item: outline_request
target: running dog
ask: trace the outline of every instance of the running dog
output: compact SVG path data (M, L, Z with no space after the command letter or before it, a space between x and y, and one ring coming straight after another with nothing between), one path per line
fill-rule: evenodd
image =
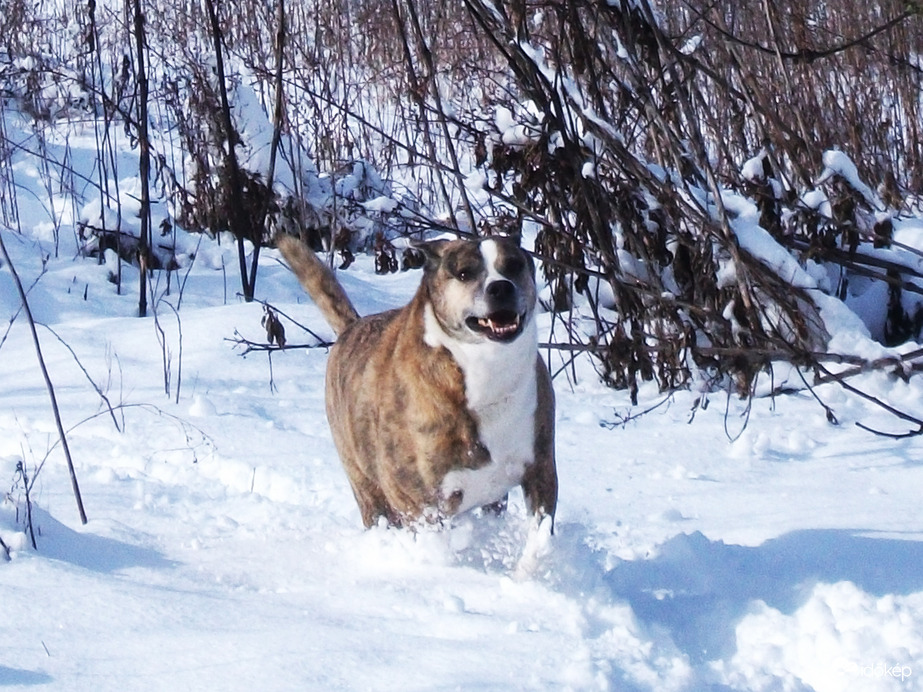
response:
M510 489L521 485L528 509L539 524L546 517L553 521L558 496L554 449L554 398L550 376L538 352L535 313L537 299L533 261L514 239L495 237L476 240L438 240L416 245L426 255L422 281L412 300L405 307L361 318L331 270L300 240L286 234L277 238L277 247L338 337L330 353L326 376L326 411L336 446L367 528L384 519L393 527L435 522L478 507L502 512Z

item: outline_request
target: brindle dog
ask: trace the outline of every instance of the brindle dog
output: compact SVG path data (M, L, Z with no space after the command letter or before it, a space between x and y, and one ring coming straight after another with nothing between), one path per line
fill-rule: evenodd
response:
M361 318L331 271L305 244L288 235L277 238L279 249L338 337L329 357L326 379L326 408L333 437L367 528L383 517L394 526L433 521L478 507L504 508L509 489L521 485L528 508L539 523L545 516L553 519L558 498L554 450L554 397L550 377L538 351L535 319L536 291L532 258L511 238L491 238L475 241L434 241L417 246L427 255L422 282L410 303L401 308Z

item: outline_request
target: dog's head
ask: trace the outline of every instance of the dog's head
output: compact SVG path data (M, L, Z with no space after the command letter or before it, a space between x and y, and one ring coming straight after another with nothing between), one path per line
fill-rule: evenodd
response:
M446 335L467 343L490 342L509 343L516 340L532 320L536 303L535 270L531 257L520 248L517 240L503 237L493 237L477 241L443 240L422 243L418 247L426 256L423 281L435 318Z

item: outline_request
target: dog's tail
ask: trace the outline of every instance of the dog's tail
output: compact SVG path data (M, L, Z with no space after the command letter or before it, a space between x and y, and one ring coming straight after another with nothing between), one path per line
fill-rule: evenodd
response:
M279 235L276 239L277 246L301 283L334 331L338 335L354 322L359 319L359 315L330 268L302 241L290 235Z

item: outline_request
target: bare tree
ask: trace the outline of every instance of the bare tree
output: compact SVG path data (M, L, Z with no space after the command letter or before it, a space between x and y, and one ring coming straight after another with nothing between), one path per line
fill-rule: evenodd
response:
M205 4L208 12L215 55L222 122L226 139L225 161L227 178L229 210L228 222L237 242L239 266L243 294L245 301L250 302L254 297L254 288L247 266L245 240L249 239L253 241L253 281L261 244L261 229L251 227L243 205L244 189L240 167L237 158L236 149L238 138L233 122L227 88L227 79L223 55L223 36L213 0L206 0Z
M151 241L150 180L151 162L148 132L148 79L145 58L146 43L145 36L145 18L141 5L141 0L133 0L133 20L137 67L136 78L138 86L138 113L139 173L141 180L141 200L140 220L141 224L138 248L139 272L139 316L143 317L147 316L147 279Z

